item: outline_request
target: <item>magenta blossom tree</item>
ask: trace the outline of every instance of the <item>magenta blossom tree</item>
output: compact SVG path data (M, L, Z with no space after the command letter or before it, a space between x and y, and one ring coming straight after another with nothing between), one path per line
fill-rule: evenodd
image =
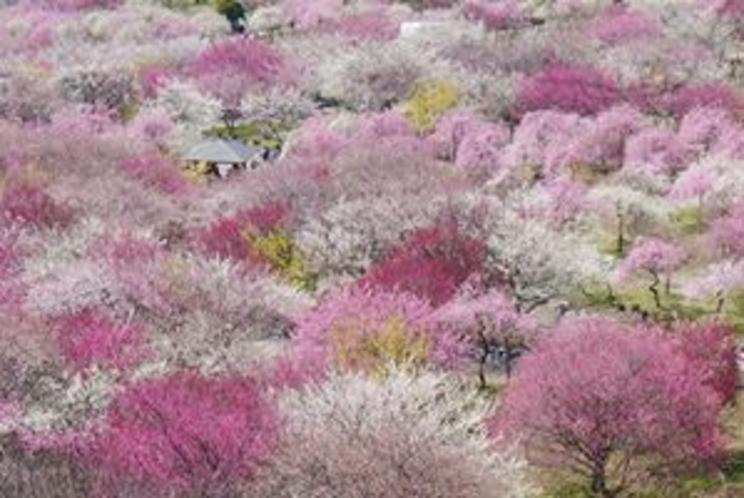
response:
M516 114L521 115L533 111L551 109L587 115L596 114L622 101L618 86L611 78L592 68L561 65L553 65L525 78L520 82L517 93Z
M139 482L161 493L174 491L192 493L196 496L220 496L243 479L250 479L261 464L269 458L277 442L279 426L277 413L271 403L262 396L258 384L251 379L236 376L207 378L193 371L183 371L164 378L143 380L127 388L113 402L94 454L105 475L115 482L119 480Z
M584 479L594 496L611 497L630 490L641 475L659 475L682 464L705 464L717 458L722 442L717 423L720 406L719 398L713 389L706 385L704 371L677 348L673 340L651 330L637 329L609 319L586 318L562 323L557 330L520 361L492 427L495 434L519 439L526 448L528 458L536 465L567 470Z
M117 325L106 317L91 310L84 310L72 315L61 318L57 328L57 341L64 357L72 365L75 370L83 371L95 365L120 369L127 369L146 357L146 349L144 345L144 331L133 324Z
M471 238L462 233L455 223L445 223L433 228L420 230L414 234L401 246L391 251L383 261L372 268L369 275L362 280L361 285L391 290L399 289L429 300L433 305L439 305L453 297L461 284L471 275L480 270L485 261L486 253L486 245L482 241Z

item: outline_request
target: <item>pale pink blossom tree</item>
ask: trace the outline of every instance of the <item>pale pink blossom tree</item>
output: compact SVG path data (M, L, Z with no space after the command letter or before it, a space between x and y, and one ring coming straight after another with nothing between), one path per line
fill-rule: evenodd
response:
M664 285L666 296L671 293L671 275L683 265L687 257L685 251L673 242L652 238L638 239L619 268L619 274L622 279L637 271L643 271L651 276L652 282L648 289L652 293L657 309L663 309L659 287L663 276L665 280Z

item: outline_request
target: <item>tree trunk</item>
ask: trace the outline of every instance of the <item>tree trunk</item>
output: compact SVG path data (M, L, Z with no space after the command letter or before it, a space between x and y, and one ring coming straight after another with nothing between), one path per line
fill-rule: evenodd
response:
M590 488L594 496L605 498L610 498L615 496L607 486L606 477L606 459L601 458L593 463L593 469L592 471Z
M479 344L480 348L480 352L478 368L478 375L481 389L485 389L487 386L487 381L485 371L486 363L488 356L489 348L489 344L484 334L483 325L481 325L478 331Z
M656 307L660 310L664 308L661 303L660 295L658 287L660 283L659 275L654 272L651 272L653 278L653 282L649 287L649 291L652 293Z
M622 255L625 249L625 239L624 235L625 227L625 221L624 216L620 210L617 214L618 221L617 244L617 254Z

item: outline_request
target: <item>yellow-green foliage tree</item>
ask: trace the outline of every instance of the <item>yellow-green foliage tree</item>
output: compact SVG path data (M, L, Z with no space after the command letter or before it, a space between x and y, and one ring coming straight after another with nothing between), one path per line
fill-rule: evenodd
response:
M412 331L405 321L397 317L391 317L383 322L375 324L354 320L334 325L329 332L332 362L337 369L343 371L351 370L364 372L375 377L385 377L391 368L417 368L425 365L429 357L432 345L429 336L422 331Z
M405 115L412 127L422 135L433 131L441 117L449 110L456 106L459 100L459 92L456 86L449 82L440 80L418 83L405 109Z
M267 262L273 270L293 285L303 290L311 291L315 290L317 282L317 276L309 270L306 260L296 247L290 235L282 230L273 230L265 234L252 234L247 231L244 235L249 241L252 248L258 256Z

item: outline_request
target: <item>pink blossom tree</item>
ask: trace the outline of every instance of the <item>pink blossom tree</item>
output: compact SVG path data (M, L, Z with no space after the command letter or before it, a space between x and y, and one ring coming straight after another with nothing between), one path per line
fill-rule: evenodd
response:
M6 187L0 195L0 226L8 226L14 224L39 229L68 226L74 219L73 211L62 203L58 202L41 187L29 184L19 184Z
M568 112L573 112L584 115L596 114L620 102L621 96L617 83L607 76L593 68L562 65L553 65L523 79L519 85L515 110L518 115L533 111L552 109Z
M651 276L652 282L648 289L652 293L657 309L663 309L659 288L662 276L665 278L665 291L668 296L671 289L671 274L682 266L687 257L684 251L675 243L653 238L645 238L637 241L620 267L619 272L622 278L638 271L643 271Z
M131 324L117 325L106 317L91 310L85 310L72 315L63 317L58 320L57 340L63 355L76 371L83 371L94 366L112 367L122 370L128 369L146 357L146 349L144 345L144 334L142 328Z
M715 221L712 227L714 237L723 254L733 256L738 259L744 258L744 202L734 207L731 213Z
M361 281L362 285L391 290L397 289L412 293L430 301L435 305L439 305L453 297L459 286L471 275L481 269L486 257L486 243L462 234L454 221L433 228L421 230L414 234L400 247L391 251L383 261L372 268L368 276Z
M672 331L673 336L677 341L683 353L693 362L699 364L699 369L703 373L705 385L713 389L717 394L722 405L726 405L735 401L739 384L738 347L736 336L733 329L723 324L701 322L703 323L687 323L676 326Z
M255 380L236 376L208 378L191 371L184 371L159 379L144 380L130 386L116 397L107 415L103 431L91 452L107 479L140 482L162 492L180 491L205 496L214 496L233 488L241 480L251 478L261 464L268 460L276 444L279 425L276 411L269 401L264 399Z
M607 44L619 44L641 40L653 40L661 35L661 27L659 22L652 16L641 10L632 10L623 5L619 5L608 9L591 22L589 29L592 36Z
M487 361L495 354L500 354L508 378L511 374L513 361L523 352L528 349L531 342L535 339L538 326L535 320L519 312L514 301L497 289L492 289L479 295L471 296L466 292L444 305L435 312L435 320L466 335L471 346L477 351L478 372L481 388L487 387L486 370Z
M488 0L467 0L463 6L463 12L466 19L482 23L490 30L499 30L507 28L521 21L524 16L517 1L511 0L504 2L491 2Z
M673 340L653 331L634 328L608 319L586 318L564 323L520 361L492 427L494 433L519 438L526 447L528 458L535 464L549 468L559 468L581 477L594 495L608 497L630 491L642 475L659 475L684 463L707 464L718 455L722 442L717 423L721 403L714 390L705 384L706 374L699 369L699 365L680 352Z
M194 77L204 89L214 94L229 106L237 108L243 95L251 88L255 89L267 85L283 85L290 84L294 78L293 72L283 55L272 46L259 40L239 39L232 39L215 43L200 53L194 62L191 70Z

